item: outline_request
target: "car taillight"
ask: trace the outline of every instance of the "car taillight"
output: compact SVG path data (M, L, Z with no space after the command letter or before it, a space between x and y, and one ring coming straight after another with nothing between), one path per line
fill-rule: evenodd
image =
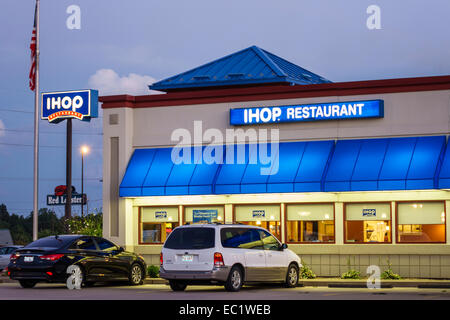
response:
M11 253L10 260L11 261L17 260L20 256L19 254L13 253L12 255Z
M224 266L224 262L223 257L221 253L216 252L215 254L214 252L214 265L215 267Z
M60 258L64 256L64 254L52 254L48 255L40 256L40 259L44 260L53 261L59 260Z
M160 264L162 267L163 263L163 255L161 251L160 256Z

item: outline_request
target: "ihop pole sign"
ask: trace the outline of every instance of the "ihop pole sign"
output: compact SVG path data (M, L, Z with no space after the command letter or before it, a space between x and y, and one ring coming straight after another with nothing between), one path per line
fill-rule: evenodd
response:
M84 121L90 121L90 119L98 117L98 90L79 90L77 91L52 92L42 93L41 112L41 119L47 120L51 123L57 123L65 119L72 118Z
M383 100L369 100L365 101L337 102L313 104L260 107L230 109L230 125L245 125L290 122L299 122L312 121L335 120L371 118L380 118L384 117L384 104Z

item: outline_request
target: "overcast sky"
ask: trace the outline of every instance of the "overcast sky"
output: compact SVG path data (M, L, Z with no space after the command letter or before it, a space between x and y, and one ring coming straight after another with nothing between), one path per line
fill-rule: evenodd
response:
M450 0L278 0L229 0L225 1L195 0L188 1L180 0L41 0L41 92L91 88L105 95L126 93L138 95L150 93L146 86L155 81L174 75L242 49L255 45L284 58L334 82L409 77L450 75ZM29 47L33 22L35 0L3 0L0 12L0 144L0 203L6 203L10 212L28 215L32 210L33 188L33 119L34 97L28 86L30 55ZM73 183L79 192L81 188L81 160L79 149L82 144L88 144L92 149L85 161L85 190L90 200L89 208L101 208L102 148L102 118L86 123L74 120L73 155ZM39 201L40 207L46 206L46 194L52 194L55 186L65 183L65 123L52 125L40 120L40 170ZM81 10L81 29L68 29L66 23L70 15L66 11L70 5L77 5ZM381 29L369 29L367 7L377 5L381 11ZM59 215L63 215L64 207L53 207Z

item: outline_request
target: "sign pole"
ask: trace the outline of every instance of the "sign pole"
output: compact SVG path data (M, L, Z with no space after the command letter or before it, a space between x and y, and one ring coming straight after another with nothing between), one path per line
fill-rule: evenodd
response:
M39 7L40 3L39 0L36 0L36 54L35 85L35 104L34 139L34 160L33 195L33 241L38 240L38 171L39 167L38 163L39 157L39 57L40 53L39 46Z
M66 220L71 218L71 211L72 189L72 119L68 117L67 121L66 138L66 194L65 215Z

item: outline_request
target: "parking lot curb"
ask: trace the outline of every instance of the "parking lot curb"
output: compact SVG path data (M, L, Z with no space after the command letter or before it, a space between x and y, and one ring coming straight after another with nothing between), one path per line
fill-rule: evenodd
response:
M422 279L404 279L400 280L380 280L380 284L381 288L405 287L420 288L426 288L430 289L434 288L438 289L445 288L450 288L450 280ZM318 278L314 279L300 279L299 283L306 287L318 287L341 288L367 288L368 284L367 279L350 280L346 279L330 278Z
M168 284L168 281L164 279L160 278L147 278L144 280L144 284Z

